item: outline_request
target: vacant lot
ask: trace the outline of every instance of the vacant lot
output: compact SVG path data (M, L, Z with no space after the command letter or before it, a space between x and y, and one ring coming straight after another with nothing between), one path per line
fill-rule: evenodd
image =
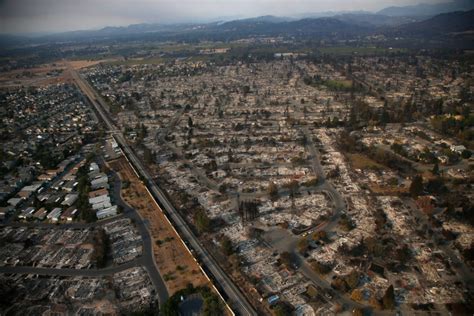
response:
M34 68L22 69L18 69L1 73L0 74L0 86L6 88L10 87L29 86L33 86L37 87L50 85L53 84L58 84L72 81L66 68L70 67L77 70L95 65L102 62L109 61L111 60L84 60L64 61L60 60L54 63L45 64Z
M45 86L51 84L55 84L64 82L64 78L63 74L65 69L64 65L58 64L47 64L39 67L26 69L18 69L1 73L0 76L0 86L5 88L9 87L28 86Z
M195 286L210 285L207 279L200 269L193 257L187 250L160 209L151 197L143 183L138 178L124 157L109 163L112 169L119 173L121 179L130 182L130 186L122 191L123 198L132 208L136 209L142 218L147 221L153 244L154 255L159 271L165 282L170 295L183 288L190 282Z
M348 157L353 168L358 169L364 170L365 169L371 169L376 170L385 169L385 167L366 156L361 154L347 154L347 158Z
M398 196L402 194L406 194L408 192L408 188L405 186L400 187L396 186L389 186L391 185L381 186L376 184L372 184L368 186L372 192L376 194L383 195L391 195Z

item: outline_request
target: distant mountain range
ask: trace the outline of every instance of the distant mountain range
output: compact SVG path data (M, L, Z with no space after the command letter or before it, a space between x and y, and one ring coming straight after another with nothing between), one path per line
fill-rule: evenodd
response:
M394 17L431 16L437 15L443 13L458 11L466 11L474 9L474 0L456 0L452 2L430 4L426 3L422 4L407 6L402 6L398 7L394 6L383 9L377 12L377 14Z
M423 21L401 25L390 30L388 33L394 32L403 36L422 36L426 37L444 35L448 34L469 33L474 32L474 9L466 12L462 11L441 14Z
M412 17L398 16L394 17L390 16L373 13L363 13L355 14L351 13L342 14L333 16L335 18L344 22L366 27L395 26L420 21L427 18L425 17Z
M411 37L450 36L454 33L460 33L474 31L474 10L445 13L433 17L382 15L381 12L393 13L395 9L387 8L375 14L365 12L337 14L330 17L309 18L299 19L284 17L266 16L222 22L195 24L177 24L173 25L153 24L137 24L124 27L108 27L98 30L69 32L30 38L11 36L0 36L0 45L5 46L51 42L85 42L109 40L175 40L188 41L211 40L228 41L253 36L259 37L270 36L284 36L297 38L320 39L347 39L358 38L368 35L385 35L389 37ZM445 4L432 4L436 8L446 8ZM471 1L452 2L459 6L463 3L471 3ZM399 7L397 13L401 10L408 7Z
M332 17L312 18L303 19L294 21L267 17L261 18L237 20L217 25L206 27L205 31L211 31L216 34L221 34L245 36L255 35L264 36L277 36L275 35L317 38L332 36L339 38L348 38L373 34L381 34L389 36L417 37L446 36L455 33L474 31L474 10L460 11L440 14L426 19L422 19L418 17L393 17L370 13L360 14L346 14L336 15Z
M338 37L351 37L369 30L363 26L354 25L335 18L325 18L310 19L310 18L293 21L276 22L275 20L262 19L247 19L228 22L218 25L209 27L206 31L210 31L216 34L228 35L229 37L242 36L297 36L301 37L308 36L319 36L338 35Z

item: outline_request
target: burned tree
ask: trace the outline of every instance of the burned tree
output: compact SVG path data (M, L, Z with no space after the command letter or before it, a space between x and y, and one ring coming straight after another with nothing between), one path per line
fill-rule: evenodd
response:
M240 216L243 223L253 220L259 216L259 211L258 209L259 203L255 201L241 201L239 204L238 212Z

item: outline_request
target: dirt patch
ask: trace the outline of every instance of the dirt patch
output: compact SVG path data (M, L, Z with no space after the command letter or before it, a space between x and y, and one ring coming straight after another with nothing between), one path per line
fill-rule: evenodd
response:
M382 165L380 164L366 156L361 154L347 154L347 158L348 157L353 168L358 169L364 170L365 169L380 170L387 169Z
M113 303L106 299L103 299L98 301L94 301L85 305L84 307L90 308L94 308L94 310L101 313L101 314L110 315L118 315L120 314L118 308Z
M4 72L0 74L0 86L5 88L19 86L43 86L65 82L68 79L64 77L64 73L66 68L64 64L59 64L53 63L34 68L24 69L17 69L12 71Z
M104 62L104 60L75 60L73 61L69 61L67 62L72 68L76 70L93 66L98 64Z
M388 195L397 196L405 194L408 192L408 188L404 186L403 187L393 186L382 186L375 184L370 184L369 187L372 192L376 194L383 195Z
M32 86L36 87L47 86L53 84L59 84L68 82L72 84L73 80L68 70L67 72L68 67L75 69L75 70L93 66L109 60L85 60L63 61L62 60L53 63L41 65L37 67L25 69L17 69L10 71L0 73L0 86L4 88L10 88L24 86Z
M190 283L196 286L210 285L210 283L200 269L194 258L185 247L180 238L166 218L162 211L154 201L148 192L145 186L139 179L124 157L109 163L110 167L120 174L121 179L130 182L129 188L122 190L122 195L125 202L126 202L139 213L142 218L147 220L149 229L153 243L153 250L156 263L168 289L169 294L172 295L177 291L185 287Z

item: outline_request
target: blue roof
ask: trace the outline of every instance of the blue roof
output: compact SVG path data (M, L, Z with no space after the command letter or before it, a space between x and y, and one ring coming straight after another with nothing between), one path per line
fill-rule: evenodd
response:
M274 295L268 298L268 303L271 304L275 303L279 300L279 296L278 295Z

